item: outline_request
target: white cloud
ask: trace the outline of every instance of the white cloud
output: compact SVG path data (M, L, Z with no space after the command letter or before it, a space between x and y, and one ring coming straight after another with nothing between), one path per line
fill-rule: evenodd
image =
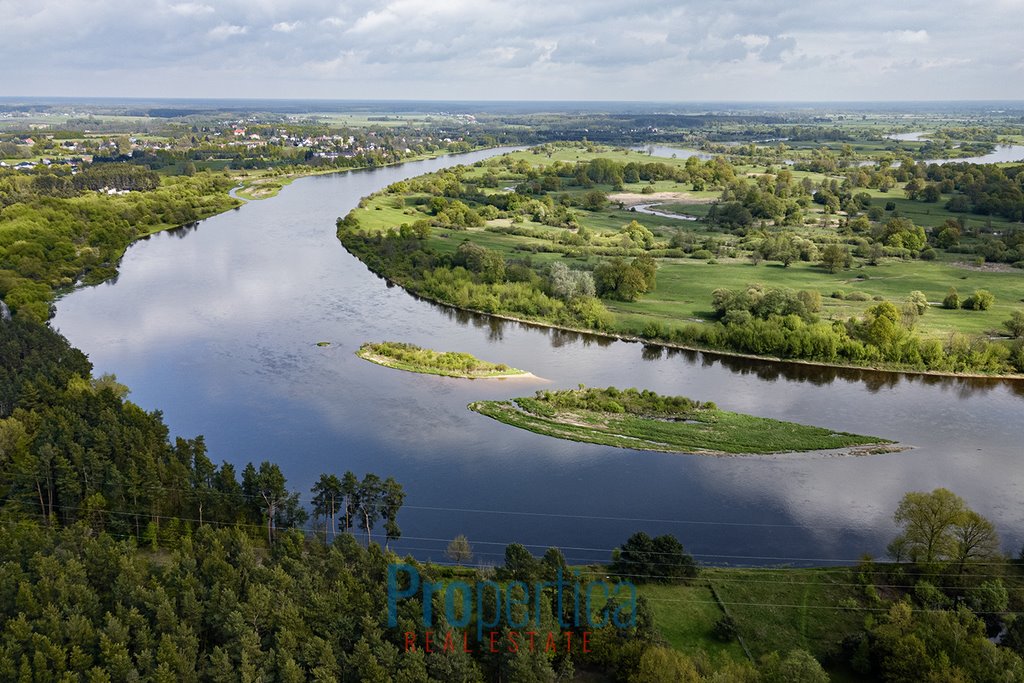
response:
M762 48L768 45L771 39L766 35L752 35L736 36L737 40L749 49L753 49Z
M930 38L927 30L902 30L898 31L890 31L883 34L883 37L892 41L909 44L924 44L929 42Z
M204 4L188 2L186 3L173 4L167 7L168 11L176 15L188 17L209 14L215 11L213 7Z
M235 36L245 35L248 31L249 27L229 24L221 24L207 32L208 37L215 40L223 40Z
M436 98L439 91L455 99L503 98L606 99L611 92L618 99L870 99L943 98L955 87L958 97L994 99L1015 97L1004 75L1020 72L1019 31L1021 0L968 0L970 12L940 13L926 0L907 0L897 6L885 0L727 0L711 4L692 0L654 0L628 4L617 0L520 0L516 3L485 0L156 0L156 12L138 12L133 0L0 0L4 39L0 44L0 92L24 94L79 94L194 96L221 96L207 76L218 74L231 81L235 96L319 97L326 93L355 98ZM145 41L124 41L124 35L145 35ZM304 71L303 65L324 65Z

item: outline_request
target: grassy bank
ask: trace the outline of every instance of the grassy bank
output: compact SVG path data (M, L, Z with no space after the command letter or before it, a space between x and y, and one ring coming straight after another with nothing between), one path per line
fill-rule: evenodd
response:
M456 352L440 352L423 348L410 344L396 342L364 343L356 353L359 357L383 366L418 373L470 379L484 378L527 377L531 374L503 364L496 364L478 359L468 353Z
M552 437L631 449L684 453L730 454L759 454L866 447L865 452L892 449L891 443L881 439L719 410L713 403L702 404L682 397L661 397L652 392L609 388L550 391L539 391L535 397L514 399L510 401L481 401L470 404L470 409L509 425Z

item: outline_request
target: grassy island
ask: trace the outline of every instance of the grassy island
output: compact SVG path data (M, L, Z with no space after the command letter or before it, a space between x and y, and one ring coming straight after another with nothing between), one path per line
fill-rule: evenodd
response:
M419 373L471 379L482 378L527 377L531 374L504 364L496 364L481 360L467 353L457 352L440 352L406 343L394 342L364 343L357 352L358 357L387 367Z
M470 404L470 409L505 423L541 434L571 440L634 449L686 453L735 454L771 453L865 447L852 452L863 453L892 451L892 442L875 437L859 435L719 410L714 403L703 403L681 396L661 396L651 391L607 389L583 388L576 390L539 391L532 398L519 398L508 401L481 401Z

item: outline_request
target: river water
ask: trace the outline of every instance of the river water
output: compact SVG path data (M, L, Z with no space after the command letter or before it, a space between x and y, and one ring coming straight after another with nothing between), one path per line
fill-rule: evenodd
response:
M272 199L257 201L189 228L153 236L129 248L116 281L75 291L59 300L54 325L91 356L97 372L113 372L132 389L131 399L147 409L161 409L174 435L205 434L212 458L237 464L268 459L280 463L292 487L307 493L320 472L369 471L401 480L407 492L399 550L439 561L449 538L466 533L480 562L499 562L504 543L521 542L538 551L557 544L572 562L608 559L608 551L638 529L677 535L702 562L737 564L854 562L864 552L880 555L894 532L890 517L904 491L949 487L998 524L1008 550L1017 551L1024 536L1023 386L1019 383L918 377L774 364L658 349L469 315L419 300L373 275L336 241L334 223L364 196L390 183L456 163L452 157L369 171L299 179ZM716 402L725 409L886 437L915 447L903 453L855 458L802 455L718 457L648 453L561 441L517 430L466 410L468 401L527 395L540 388L578 385L639 387ZM460 350L531 371L545 380L459 380L411 374L380 367L355 357L354 351L367 340L400 340L444 350ZM457 158L468 163L493 154L482 151Z
M996 146L992 152L980 156L957 158L927 159L924 163L929 164L964 163L982 164L1016 162L1024 161L1024 145L1002 144ZM685 159L695 155L704 161L711 158L715 155L691 149L677 148L660 145L651 145L632 147L634 151L646 152L653 156ZM887 135L887 138L900 141L920 141L927 132L913 132ZM867 167L872 167L876 165L876 161L860 161L857 165ZM783 160L788 165L796 164L795 159Z

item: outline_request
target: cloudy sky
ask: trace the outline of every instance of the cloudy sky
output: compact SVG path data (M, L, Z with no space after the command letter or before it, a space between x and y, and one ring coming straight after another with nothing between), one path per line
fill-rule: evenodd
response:
M813 0L517 0L0 0L0 96L258 97L262 98L540 100L801 100L1024 99L1024 0Z

